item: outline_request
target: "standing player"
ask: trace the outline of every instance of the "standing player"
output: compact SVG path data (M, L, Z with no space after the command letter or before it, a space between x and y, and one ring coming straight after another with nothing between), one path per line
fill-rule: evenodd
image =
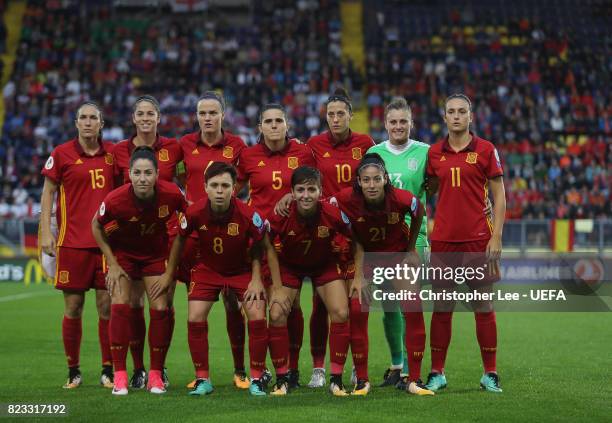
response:
M274 214L270 220L270 236L273 241L278 240L280 244L279 259L283 288L292 303L297 299L304 278L309 277L329 311L331 323L330 335L331 369L330 392L336 396L346 396L342 376L349 345L348 298L343 271L333 251L333 240L337 232L350 239L351 233L349 221L337 207L321 201L321 177L319 171L311 167L304 166L296 169L291 178L292 194L295 201L291 203L288 217ZM271 357L276 369L277 382L271 395L286 395L289 390L289 383L286 377L288 348L287 315L279 305L273 303L270 308L270 326L269 331Z
M103 258L90 231L85 230L100 203L113 187L113 169L112 144L103 142L100 137L103 120L101 109L95 103L87 102L78 107L75 123L78 133L77 137L55 148L41 171L45 178L41 200L41 248L44 253L56 257L55 288L64 291L64 316L62 324L62 336L69 369L68 381L63 387L69 389L79 387L82 381L79 366L82 331L82 315L86 291L92 288L96 289L96 304L99 316L98 332L102 355L103 370L100 382L106 387L113 388L112 360L108 332L110 313L110 299L106 291L103 270ZM51 214L53 198L57 192L57 222L59 231L56 239L51 230Z
M426 205L426 194L424 186L425 172L429 145L409 138L413 122L411 109L404 98L400 97L391 100L385 109L385 127L389 135L389 139L369 149L367 153L378 153L382 159L389 174L390 182L394 187L410 191L417 196L422 205ZM385 311L383 318L384 333L391 353L391 366L386 370L381 387L398 385L399 389L405 389L408 381L408 359L404 345L406 330L402 314L399 309L395 311ZM427 234L427 218L424 214L416 243L416 250L422 262L426 262L428 245ZM411 322L419 327L424 326L422 316L412 314L408 317L414 318L416 322ZM406 225L410 228L411 220L411 215L406 213Z
M497 151L491 142L478 137L468 130L472 120L471 103L468 97L462 94L453 94L445 100L444 120L449 132L445 139L433 145L429 150L427 170L429 195L439 190L434 229L431 235L432 263L436 253L449 253L457 255L468 253L485 253L491 264L496 263L501 254L502 244L501 239L505 213L505 193L502 175L503 171ZM444 370L446 356L451 336L453 303L447 304L434 304L434 312L432 316L430 342L432 358L432 368L426 386L434 392L447 386ZM476 331L484 367L484 374L480 381L481 387L491 392L502 392L496 370L497 331L495 313L492 309L492 304L482 304L489 311L475 311ZM492 193L494 219L493 224L482 212L490 189Z
M207 197L200 200L188 208L186 215L181 218L179 238L181 242L194 231L198 231L200 255L196 266L192 269L188 295L188 341L196 373L196 383L189 395L205 395L213 391L209 373L208 356L208 314L221 291L231 291L236 295L248 319L251 384L249 388L251 394L257 396L266 395L261 378L264 372L268 341L266 318L265 292L261 277L261 250L265 248L274 286L271 303L276 302L287 308L286 301L280 301L281 285L276 256L266 234L265 223L259 214L250 207L236 199L233 195L236 183L236 169L224 162L213 162L206 171L205 176Z
M192 204L205 197L204 184L204 172L214 161L225 162L236 166L242 151L246 148L244 141L239 137L223 130L222 126L224 117L225 105L223 97L213 91L207 91L198 100L196 108L197 118L200 130L183 136L179 141L183 154L185 173L181 175L185 189L188 203ZM244 364L245 325L244 318L234 295L224 291L223 296L226 314L226 326L230 341L234 363L234 369L233 384L240 389L249 389L249 381L246 375ZM189 284L191 270L197 261L198 249L197 230L186 241L178 271L178 279ZM195 380L187 386L193 388Z
M342 189L351 186L355 178L357 166L368 149L373 146L374 142L370 136L354 132L350 128L350 122L353 116L350 99L345 89L339 88L328 98L326 106L326 117L329 130L323 133L310 138L307 143L313 152L316 162L316 167L320 170L322 177L323 197L330 197ZM310 320L311 346L311 352L313 359L313 373L308 386L312 388L325 386L325 364L326 346L329 328L327 318L328 314L319 296L313 293L313 309ZM367 316L362 312L357 298L351 300L350 314L351 330L351 337L355 336L358 343L363 343L363 334L367 329ZM343 265L348 268L352 267L348 242L338 239L339 246L343 251L346 263ZM352 276L349 272L348 277Z
M378 154L368 153L363 158L357 170L357 180L353 188L344 188L332 198L347 215L351 223L356 237L363 246L364 252L393 253L402 253L403 262L413 267L420 263L415 247L424 212L422 204L411 192L395 188L390 184L383 160ZM417 395L434 395L424 388L420 380L421 363L425 346L425 330L422 311L404 311L407 333L405 345L409 354L410 380L407 387L407 392ZM364 360L356 363L357 381L354 394L367 395L370 389L367 372L367 360L368 354L366 333L365 350L354 350L353 354L359 353L364 355ZM361 298L363 270L356 265L354 279L350 293L356 293ZM411 223L409 228L405 220L406 213L411 215Z
M171 323L166 292L174 282L174 273L177 263L179 244L176 240L168 259L168 237L167 225L170 219L186 210L186 203L180 189L173 183L158 179L159 172L154 150L146 146L135 147L130 160L130 183L116 189L106 196L91 224L93 235L108 262L107 282L112 301L110 330L115 377L113 395L128 395L128 378L126 370L126 359L130 336L130 296L134 281L143 281L150 305L149 345L150 349L150 369L147 387L151 393L162 394L166 392L162 376L163 365L171 335Z
M274 207L291 189L291 178L294 170L301 166L314 166L315 162L310 149L305 145L294 139L289 139L286 111L281 104L268 104L263 106L260 116L259 128L261 133L259 143L245 150L239 161L238 168L240 180L248 181L250 198L248 204L252 206L266 218L270 218L274 213ZM289 338L290 342L289 353L289 367L288 380L291 388L297 387L299 379L298 362L303 336L303 316L298 297L288 318Z
M159 172L159 178L164 181L173 182L176 175L177 164L182 160L182 151L176 139L163 137L157 133L157 127L160 121L161 113L158 101L153 96L145 95L136 99L133 108L132 120L136 130L136 134L129 138L118 143L113 150L115 179L115 186L130 183L130 158L135 149L139 146L149 146L154 150ZM144 314L144 283L140 280L133 280L131 285L130 312L130 350L134 364L134 372L130 381L130 387L137 389L145 388L147 382L144 364L144 345L146 330L146 326ZM175 326L175 316L173 303L175 283L172 283L168 290L168 311L171 323L170 340ZM176 216L172 216L168 221L168 229L171 243L177 232L177 221ZM164 367L163 377L166 385L168 385L167 375Z

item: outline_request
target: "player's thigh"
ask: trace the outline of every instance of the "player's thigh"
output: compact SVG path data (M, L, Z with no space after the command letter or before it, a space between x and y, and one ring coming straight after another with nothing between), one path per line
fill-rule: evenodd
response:
M234 312L240 310L240 307L238 299L235 293L231 290L227 290L222 292L222 297L224 306L227 312Z
M149 303L151 308L157 310L163 310L167 308L167 295L163 294L159 295L155 298L151 298L151 291L153 287L158 281L162 275L156 275L154 276L143 276L143 280Z
M210 312L215 301L209 301L189 300L188 303L188 322L202 322L207 321Z
M269 310L270 324L274 326L282 326L286 325L287 321L288 314L290 313L290 310L284 310L282 306L275 302L271 302L269 306ZM282 286L280 289L283 296L287 296L292 308L295 303L296 297L299 301L299 290L290 287ZM271 300L272 296L272 288L270 287L267 291L268 299Z
M119 279L111 294L111 304L129 304L130 297L131 291L131 281L122 275Z
M316 287L316 290L322 299L328 311L331 321L335 323L341 323L348 320L348 294L346 281L338 279Z

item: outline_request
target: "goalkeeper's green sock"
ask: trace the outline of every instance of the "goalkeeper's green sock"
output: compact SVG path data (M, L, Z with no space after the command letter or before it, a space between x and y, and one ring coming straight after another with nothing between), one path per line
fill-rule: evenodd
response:
M391 360L393 368L402 368L404 355L403 352L405 348L403 344L404 319L400 311L395 312L385 312L383 318L383 323L385 335L391 355Z

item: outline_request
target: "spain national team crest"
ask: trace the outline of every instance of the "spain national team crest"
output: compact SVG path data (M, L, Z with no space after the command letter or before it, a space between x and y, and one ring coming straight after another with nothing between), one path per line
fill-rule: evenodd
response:
M291 169L295 169L299 166L297 157L288 157L288 168Z
M233 158L233 147L229 146L225 146L223 149L223 150L222 154L224 158L231 159Z
M233 236L237 236L239 233L239 224L235 223L229 223L228 226L228 232L227 230L228 235Z
M391 212L388 216L388 224L395 224L399 222L399 214L396 212Z
M361 148L359 147L354 147L356 148L352 148L352 158L355 160L360 160L362 159L362 155Z
M59 284L60 283L65 284L69 282L69 271L60 271L58 277Z
M106 154L104 158L106 164L109 165L113 165L113 156L110 154Z
M476 164L477 162L478 154L474 152L469 152L468 154L467 152L466 162L469 164Z
M169 212L168 205L163 205L159 207L159 211L158 216L159 218L163 218L169 215Z
M329 236L329 228L326 226L318 226L318 237L321 238L325 238Z
M158 155L158 160L164 162L165 162L169 161L169 153L167 149L163 148L159 150Z

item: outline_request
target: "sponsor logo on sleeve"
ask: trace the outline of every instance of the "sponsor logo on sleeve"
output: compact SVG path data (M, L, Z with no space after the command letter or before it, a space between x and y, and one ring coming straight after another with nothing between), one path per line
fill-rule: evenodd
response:
M103 201L100 206L99 212L100 216L104 216L105 212L105 204Z
M180 226L183 230L187 229L187 220L185 216L186 215L182 215L180 221Z
M416 197L413 197L411 203L410 209L413 214L416 213L418 205L418 201Z
M53 168L54 164L54 161L53 156L49 156L49 157L45 164L45 169L49 170Z

